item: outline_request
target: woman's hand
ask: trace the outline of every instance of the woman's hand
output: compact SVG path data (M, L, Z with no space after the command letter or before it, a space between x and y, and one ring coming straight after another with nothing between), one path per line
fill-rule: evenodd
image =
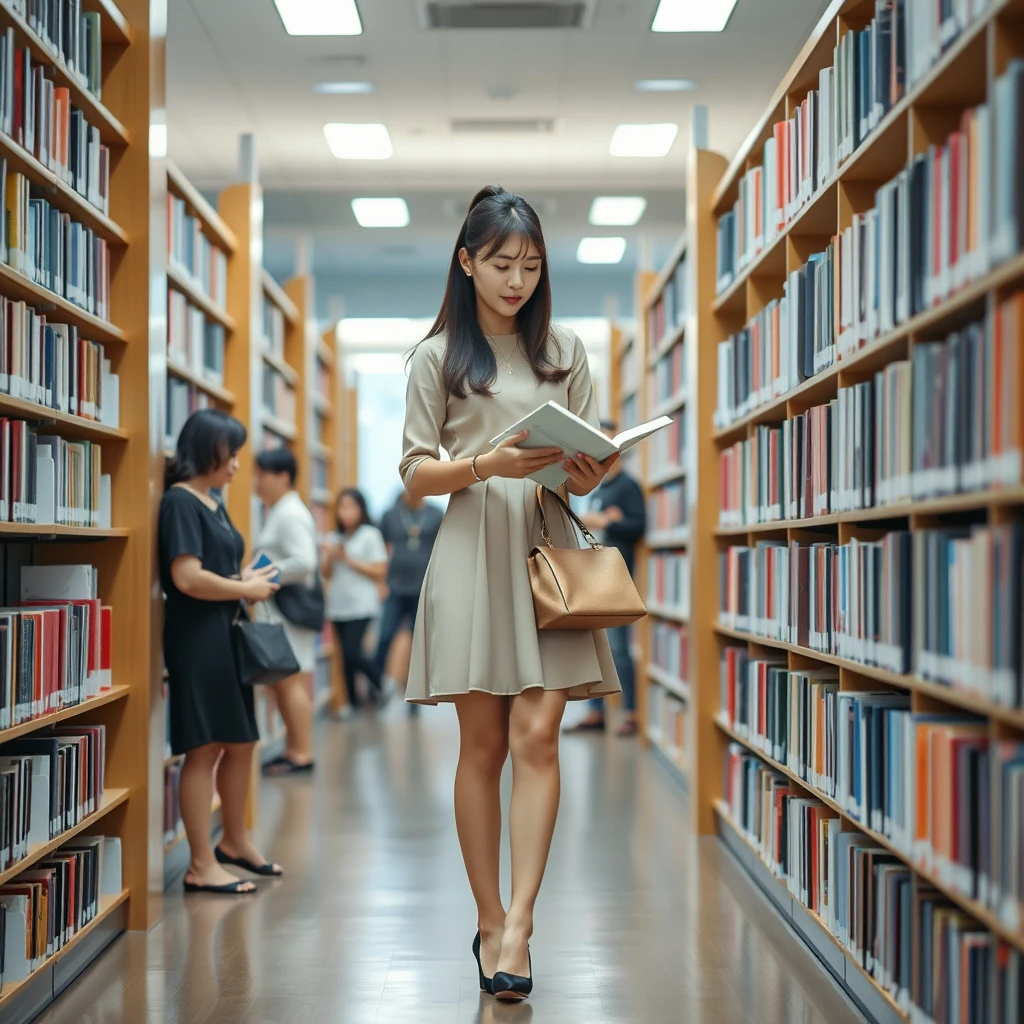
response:
M562 464L569 476L569 490L574 494L579 496L588 494L596 488L608 471L621 456L616 452L603 462L599 462L582 453L578 453L574 458L566 458Z
M277 568L271 565L258 570L247 569L242 572L242 581L244 586L243 599L250 603L258 603L266 600L279 589L279 584L271 581L271 577L277 573Z
M549 447L533 449L521 449L516 446L528 437L529 431L524 430L504 440L490 452L477 457L476 465L478 474L484 479L495 476L521 480L534 472L559 461L562 457L562 450L557 447Z

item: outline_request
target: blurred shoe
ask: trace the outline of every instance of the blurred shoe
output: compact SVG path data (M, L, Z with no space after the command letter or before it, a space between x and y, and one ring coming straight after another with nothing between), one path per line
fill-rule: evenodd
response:
M625 720L616 732L616 736L622 738L629 738L637 735L639 731L639 725L636 719L629 718Z
M588 715L575 724L563 728L564 734L578 734L592 732L603 732L605 729L605 721L603 717L592 717Z

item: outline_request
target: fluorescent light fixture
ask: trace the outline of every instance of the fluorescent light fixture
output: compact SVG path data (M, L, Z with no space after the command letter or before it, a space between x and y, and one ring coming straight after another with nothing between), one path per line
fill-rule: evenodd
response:
M408 207L404 198L357 198L352 200L351 207L358 223L365 228L398 228L407 226L410 220Z
M362 34L362 26L356 0L274 0L286 32L293 36L349 36Z
M673 123L661 123L659 124L620 124L614 131L610 146L611 155L621 157L645 157L650 158L663 157L669 152L678 132L678 125Z
M654 19L651 30L658 33L707 32L720 32L724 30L738 0L660 0Z
M377 123L329 123L324 125L324 133L332 153L339 159L383 160L393 156L394 150L389 133L385 125Z
M373 93L375 89L374 83L363 81L339 81L335 82L321 82L314 85L314 92L323 95L361 95Z
M625 252L627 243L624 237L586 237L580 240L577 252L577 261L584 264L616 264L621 262Z
M693 91L698 87L696 81L689 79L646 79L637 81L634 87L636 91L645 92L680 92Z
M645 211L648 201L642 197L598 197L593 200L589 215L589 223L596 226L631 226L637 224Z

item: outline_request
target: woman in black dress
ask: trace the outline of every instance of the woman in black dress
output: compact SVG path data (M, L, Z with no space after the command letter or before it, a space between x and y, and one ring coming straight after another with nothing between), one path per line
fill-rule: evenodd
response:
M237 866L259 875L281 875L281 867L267 862L251 843L245 822L253 755L258 736L252 688L240 685L232 652L231 624L240 602L264 602L278 587L269 579L276 571L273 566L257 571L241 568L245 542L230 521L223 505L211 495L229 483L237 468L237 454L247 438L243 424L218 410L202 410L188 418L178 438L176 456L168 463L165 490L159 513L159 560L162 586L165 594L164 655L168 673L171 744L174 754L186 754L180 777L180 808L192 858L185 880L185 890L237 894L254 892L256 886L233 875L220 865ZM215 851L210 842L214 770L222 803L223 837Z

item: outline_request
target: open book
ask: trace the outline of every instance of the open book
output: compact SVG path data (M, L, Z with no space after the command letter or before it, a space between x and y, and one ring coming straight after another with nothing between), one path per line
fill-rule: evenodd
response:
M574 456L580 451L598 461L603 461L616 452L624 452L657 431L671 424L673 419L666 416L638 425L609 438L602 432L555 402L549 401L495 437L490 443L496 446L509 437L527 429L530 434L518 447L527 448L560 447L567 456ZM558 488L569 476L559 461L532 474L529 478L551 489Z

